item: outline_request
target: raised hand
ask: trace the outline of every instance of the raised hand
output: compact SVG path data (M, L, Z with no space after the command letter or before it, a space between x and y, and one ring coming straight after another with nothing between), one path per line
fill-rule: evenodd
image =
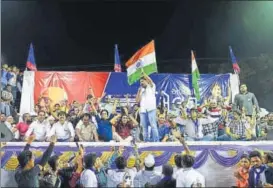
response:
M145 69L141 68L141 76L144 76L145 74L144 70Z
M179 131L175 130L173 131L172 132L173 136L178 139L181 139L181 133Z
M57 141L57 137L58 136L55 135L51 136L50 141L52 143L56 143Z
M84 154L84 149L82 145L79 147L79 155L83 156Z
M120 156L122 154L124 150L124 146L119 146L118 153Z
M128 117L129 112L128 114L128 109L126 107L122 108L124 109L125 116L126 114Z
M36 135L32 135L27 138L27 143L30 144L34 141L36 137L34 136Z
M117 104L118 103L118 99L116 98L114 98L114 103Z

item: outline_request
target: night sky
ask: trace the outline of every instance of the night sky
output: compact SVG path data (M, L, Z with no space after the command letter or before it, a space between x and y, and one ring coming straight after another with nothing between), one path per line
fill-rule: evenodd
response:
M35 56L38 69L43 70L72 70L109 71L113 70L114 56L114 44L118 44L123 66L135 51L153 39L156 43L156 54L160 72L190 72L190 49L196 50L197 58L202 58L198 62L202 68L209 63L217 63L221 61L228 61L228 45L232 45L235 55L239 58L257 56L262 53L273 53L273 18L272 14L273 8L272 2L233 1L235 2L221 1L135 1L71 1L2 1L1 20L1 26L2 52L7 63L24 68L27 57L29 44L33 42L35 50Z

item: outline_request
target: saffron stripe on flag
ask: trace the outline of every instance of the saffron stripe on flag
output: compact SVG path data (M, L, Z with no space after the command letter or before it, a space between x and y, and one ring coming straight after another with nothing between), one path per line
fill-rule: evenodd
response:
M140 59L148 54L155 52L154 42L152 39L152 41L143 47L134 54L126 63L126 67L128 67L132 65Z

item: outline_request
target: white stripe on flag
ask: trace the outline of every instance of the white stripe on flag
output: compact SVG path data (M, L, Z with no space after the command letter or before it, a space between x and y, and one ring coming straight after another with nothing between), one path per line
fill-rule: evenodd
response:
M148 54L145 56L144 56L141 58L136 62L129 67L127 69L127 75L129 76L134 73L140 68L147 66L151 64L156 63L155 52ZM140 66L139 64L138 66L138 62L141 62Z

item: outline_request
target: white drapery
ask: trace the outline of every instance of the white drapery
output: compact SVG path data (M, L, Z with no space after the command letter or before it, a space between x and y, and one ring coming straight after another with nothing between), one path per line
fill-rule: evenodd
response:
M34 96L35 78L35 72L33 71L25 71L24 74L22 91L20 109L20 115L24 114L25 113L35 114L34 111L34 107L35 105L34 100Z
M235 95L239 93L239 84L240 84L239 80L239 76L236 74L231 74L230 77L230 85L232 93L232 102L234 101Z

